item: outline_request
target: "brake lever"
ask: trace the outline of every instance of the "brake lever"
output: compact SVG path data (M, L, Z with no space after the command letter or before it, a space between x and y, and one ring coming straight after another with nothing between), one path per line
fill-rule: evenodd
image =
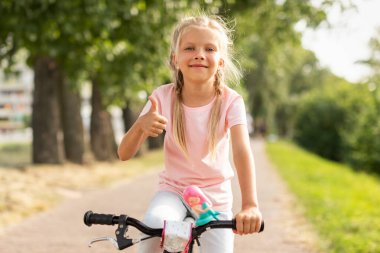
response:
M133 245L141 241L140 239L136 239L126 238L125 235L128 230L128 226L126 224L127 216L125 215L120 215L119 218L118 228L115 230L116 239L109 237L103 237L97 238L93 240L89 243L89 248L93 244L97 242L104 241L108 241L112 243L114 247L120 250L124 249Z
M92 247L93 244L99 242L103 241L107 241L111 242L113 246L117 249L119 249L118 243L117 242L114 238L108 237L98 237L100 238L96 238L89 242L88 247Z
M142 240L140 239L135 239L125 238L125 240L121 243L119 244L114 238L110 237L101 237L93 239L89 242L88 247L92 247L93 244L99 242L104 241L108 241L117 249L121 250L125 248L133 245L140 242Z

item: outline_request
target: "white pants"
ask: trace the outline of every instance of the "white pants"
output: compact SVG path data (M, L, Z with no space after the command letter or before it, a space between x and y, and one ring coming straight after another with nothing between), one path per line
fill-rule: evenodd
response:
M162 228L165 220L175 220L182 221L188 216L189 210L182 201L181 197L174 193L165 191L158 191L151 201L149 206L145 214L144 221L148 226L155 228ZM203 233L200 239L200 253L232 253L233 251L234 234L231 229L212 229ZM163 249L160 246L160 238L154 238L143 241L138 244L138 253L162 253ZM222 212L219 216L221 220L232 219L232 211L228 212Z

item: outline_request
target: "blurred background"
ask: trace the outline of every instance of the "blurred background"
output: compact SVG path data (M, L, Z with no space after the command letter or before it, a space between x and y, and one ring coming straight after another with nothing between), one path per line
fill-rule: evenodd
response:
M48 0L30 1L2 0L0 4L0 167L2 184L0 188L9 187L10 175L16 171L24 173L41 165L85 167L94 162L113 162L117 160L116 149L123 134L133 123L152 90L162 84L170 82L171 76L168 66L168 52L171 32L176 21L185 15L196 13L200 10L226 18L234 32L235 58L245 72L239 86L232 86L244 96L250 117L251 135L268 141L268 153L283 175L297 196L304 201L310 219L316 224L327 219L328 225L317 228L328 243L326 252L379 252L380 213L373 208L380 204L379 197L367 197L379 194L380 152L380 21L378 14L380 3L375 0L317 0L313 1L289 0L206 0L202 1L182 0L153 1L135 0L116 1L96 0L91 1L77 0L64 1ZM350 195L347 191L338 196L321 193L328 185L315 185L316 192L309 191L316 181L328 182L337 170L338 176L330 183L336 187L348 172L349 181L342 181L342 187L356 190ZM353 201L342 207L350 222L330 222L338 218L327 216L328 210L338 207L331 203L344 196ZM12 202L30 203L30 196L19 199L4 189L0 193L0 211L12 212ZM143 157L150 150L162 148L163 138L148 139L138 156ZM297 160L298 152L306 152L314 159L316 154L319 160L309 163ZM311 175L296 179L295 175L305 174L305 163L314 168ZM323 171L331 162L339 168ZM369 232L363 227L367 224L375 229ZM305 186L298 185L296 180L305 182ZM292 156L292 161L280 160ZM301 169L293 171L296 163ZM291 168L286 170L287 161ZM315 203L306 202L313 198ZM360 177L359 185L354 186Z

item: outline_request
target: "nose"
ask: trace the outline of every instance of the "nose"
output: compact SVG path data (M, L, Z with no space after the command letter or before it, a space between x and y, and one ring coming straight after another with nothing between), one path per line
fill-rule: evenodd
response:
M194 55L194 59L197 60L204 60L205 58L203 50L197 50L196 54Z

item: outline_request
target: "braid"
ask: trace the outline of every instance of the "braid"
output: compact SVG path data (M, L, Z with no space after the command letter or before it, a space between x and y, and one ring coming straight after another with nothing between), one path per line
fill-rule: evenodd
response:
M218 69L215 75L214 88L215 88L216 100L215 98L214 104L211 111L211 115L209 121L208 127L210 135L209 136L209 150L210 150L213 157L215 156L215 153L218 136L218 126L220 118L221 111L222 95L223 90L222 75L220 70Z
M182 72L178 69L176 72L176 77L175 81L176 81L175 85L175 89L177 97L180 96L182 101L182 91L184 84L183 76Z
M173 123L174 138L178 144L179 144L180 148L187 157L188 155L186 144L185 129L186 126L184 113L182 105L182 91L184 84L182 71L178 70L176 72L176 79L175 86L176 98L174 102L174 108L172 121Z

